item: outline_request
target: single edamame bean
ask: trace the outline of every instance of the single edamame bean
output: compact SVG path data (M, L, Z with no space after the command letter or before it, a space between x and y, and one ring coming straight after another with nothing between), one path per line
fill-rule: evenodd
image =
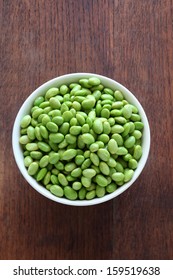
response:
M51 132L56 133L58 130L58 126L53 122L49 122L46 124L46 128Z
M134 149L134 151L133 156L135 160L139 160L141 158L142 154L142 147L140 145L136 145Z
M96 175L96 171L90 168L83 170L83 172L82 172L84 177L90 178L90 179L94 177Z
M40 159L39 166L42 168L46 167L49 163L49 157L50 156L46 155L44 156Z
M45 126L41 125L40 128L40 132L41 136L45 139L48 139L49 136L48 131Z
M135 140L136 141L134 136L131 136L126 139L128 140L125 140L124 144L125 148L130 149L128 148L132 148L135 144Z
M77 155L75 158L75 163L78 165L82 165L82 163L83 163L85 159L83 155Z
M88 191L86 194L86 199L89 200L93 199L96 195L96 191L94 190L90 190L92 191Z
M72 184L72 188L77 191L78 189L79 191L82 187L82 186L81 182L75 182Z
M114 93L114 96L117 101L122 101L124 98L122 93L118 90L117 89Z
M59 182L63 187L68 185L68 182L64 174L60 173L58 175L58 180Z
M69 88L65 85L62 85L60 88L60 93L63 95L67 94L69 92Z
M28 127L31 121L31 116L29 115L27 115L23 117L20 123L21 128L25 128Z
M110 157L110 153L105 149L101 149L103 148L99 149L97 153L100 159L104 161L108 161Z
M36 174L39 168L39 166L37 162L33 162L29 165L28 170L28 174L32 176Z
M78 195L80 200L84 200L86 196L86 192L87 192L85 187L82 187L79 191Z
M81 130L81 126L75 126L75 125L71 127L70 130L70 134L75 135L76 136L80 134Z
M58 98L54 97L52 97L49 99L49 103L52 109L59 109L61 106L61 104Z
M96 86L100 85L101 82L99 81L101 80L95 77L92 77L88 79L88 83L92 86Z
M63 197L64 193L63 188L62 188L58 185L51 185L50 190L51 193L58 197Z
M137 130L134 130L132 134L135 138L137 140L141 138L142 136L142 135L141 131Z
M82 164L81 166L82 170L83 170L90 167L91 163L92 163L90 158L87 158Z
M81 168L79 167L76 168L72 170L74 171L71 172L71 176L77 178L81 176L82 172Z
M96 187L96 196L99 198L103 197L105 195L106 191L104 187L100 187L98 184Z
M107 162L108 166L111 167L115 167L116 166L116 162L114 158L110 157L108 161Z
M29 166L33 161L32 157L30 156L26 156L24 159L24 163L25 167L29 167Z
M125 155L129 152L128 151L125 147L118 147L117 151L116 152L117 155Z
M130 169L136 169L138 164L136 160L132 158L131 160L130 158L128 165Z
M77 196L77 192L72 188L68 186L65 186L64 189L64 194L67 199L72 200L76 200L78 195Z
M37 144L39 149L44 152L50 152L51 150L50 146L46 143L44 142L38 142Z
M51 177L51 173L52 172L48 171L44 178L43 183L45 186L49 184L50 182Z
M47 100L54 96L55 96L59 93L59 89L54 87L51 88L47 91L45 95L45 99Z
M42 168L42 170L41 168L36 177L37 182L38 181L44 180L43 179L45 176L47 172L47 169L46 168Z
M104 162L100 162L99 166L101 173L107 176L109 175L110 171L108 164L107 164Z
M100 162L98 155L94 153L91 153L90 156L91 161L95 166L99 166L99 162Z
M35 151L39 149L39 147L37 143L30 143L26 144L26 149L29 151Z
M111 127L108 121L105 121L103 124L103 133L106 134L110 134L111 130Z
M124 174L121 172L116 172L112 174L112 178L115 182L119 182L124 180Z
M98 143L94 143L92 144L91 144L89 148L92 153L96 152L97 150L98 152L99 147Z
M106 187L106 191L109 193L110 193L114 192L117 188L117 187L115 183L111 183Z
M30 126L28 126L27 131L27 133L28 137L31 141L35 139L35 131L34 127Z
M106 187L108 183L107 179L102 175L98 174L97 176L96 174L96 183L101 187Z
M132 109L131 105L128 104L124 106L122 110L122 112L123 116L127 119L131 118L132 114Z
M91 183L91 179L83 176L81 178L81 182L84 187L86 188L90 187Z
M41 159L42 155L43 156L42 152L38 151L31 151L30 154L30 156L34 159L38 160Z
M91 110L94 106L96 102L96 100L94 96L90 95L88 95L82 102L82 106L84 110Z
M111 138L109 142L108 143L108 147L107 145L108 151L112 154L116 154L117 149L118 151L118 146L116 140L112 139Z
M43 101L44 103L44 97L42 96L37 97L34 101L34 106L39 106Z
M101 120L100 119L96 119L93 124L93 129L96 134L101 134L103 131L103 125Z
M130 169L125 169L124 176L124 182L127 182L131 180L134 174L134 170Z
M90 145L91 144L95 142L95 140L93 136L89 133L84 133L81 137L83 142L86 144Z
M111 131L112 134L117 133L122 133L124 131L124 127L118 124L116 124L112 126Z
M60 143L64 140L64 135L61 133L50 133L49 136L50 141L53 143L59 144Z
M100 141L105 144L107 144L109 141L109 136L106 134L102 134L100 135L99 135L97 139L99 140L97 141Z
M59 161L60 157L58 153L53 152L50 156L49 154L49 161L51 164L55 164Z
M144 126L144 124L143 123L139 121L135 121L134 123L135 127L135 129L140 130L142 130Z
M76 156L77 152L75 149L68 149L70 150L66 150L63 154L61 160L67 160L65 161L70 160Z
M24 135L19 138L19 143L23 145L25 145L29 143L30 143L30 139L29 139L28 135Z

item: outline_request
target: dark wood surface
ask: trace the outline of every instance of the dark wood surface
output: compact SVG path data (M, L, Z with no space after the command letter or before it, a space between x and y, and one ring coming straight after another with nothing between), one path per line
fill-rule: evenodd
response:
M173 82L173 0L69 0L50 1L42 0L38 1L34 0L0 0L1 21L0 36L1 40L0 97L0 123L1 127L0 140L1 145L0 150L0 259L173 259ZM17 167L13 157L11 139L12 129L15 117L22 103L33 90L46 81L57 76L71 72L89 72L101 74L117 80L134 92L146 111L151 129L151 146L150 155L146 166L141 175L132 188L113 200L100 205L82 208L66 206L50 201L39 194L23 179Z

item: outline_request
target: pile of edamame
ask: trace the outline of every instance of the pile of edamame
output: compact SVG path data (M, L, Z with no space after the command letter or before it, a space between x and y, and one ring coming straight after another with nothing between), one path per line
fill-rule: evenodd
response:
M72 83L68 85L63 84L59 87L52 87L43 95L36 98L29 114L25 115L21 121L21 135L19 141L23 148L24 160L24 164L28 171L28 174L34 177L36 181L40 183L54 195L58 197L64 197L70 200L89 200L97 197L100 198L115 191L116 189L132 179L135 170L142 155L142 148L141 144L142 140L143 123L137 108L125 99L122 92L104 86L97 77L93 77L86 79L82 78L77 82Z

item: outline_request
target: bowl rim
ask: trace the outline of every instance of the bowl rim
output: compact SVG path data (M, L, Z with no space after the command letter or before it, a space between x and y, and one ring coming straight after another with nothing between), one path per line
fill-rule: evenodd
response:
M34 90L25 100L19 110L16 116L13 127L12 136L12 144L13 154L17 165L21 173L30 186L34 188L38 192L44 196L51 200L65 205L76 206L89 206L99 204L110 200L118 196L128 189L137 179L141 173L145 166L149 155L150 147L150 129L148 119L144 110L141 104L134 94L128 89L123 85L115 80L102 75L93 73L78 72L76 73L71 73L59 76L56 77L44 83ZM107 194L101 198L95 198L91 200L69 200L65 198L59 198L54 195L40 184L32 177L28 174L26 168L21 160L23 157L22 150L18 140L20 133L20 121L22 117L26 114L26 108L29 106L27 105L32 103L37 96L44 95L47 90L54 85L63 84L63 81L67 79L72 81L74 80L78 80L81 78L88 78L93 76L99 78L104 85L114 85L114 89L117 89L123 92L125 99L133 100L132 103L138 108L141 118L144 123L143 138L143 143L145 143L145 146L143 146L143 153L141 158L138 163L138 166L134 173L133 178L128 182L121 186L111 194ZM31 109L31 106L28 107Z

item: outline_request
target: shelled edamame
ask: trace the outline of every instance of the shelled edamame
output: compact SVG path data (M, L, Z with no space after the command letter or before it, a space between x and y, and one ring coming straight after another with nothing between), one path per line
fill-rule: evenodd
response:
M54 195L61 198L62 197L72 200L88 200L102 197L113 192L124 184L132 179L135 170L142 155L142 143L143 123L137 107L127 101L124 97L122 92L104 86L96 76L89 78L84 78L69 84L63 84L58 87L52 87L41 96L37 97L34 102L29 114L25 115L21 121L20 137L19 141L23 149L24 159L24 164L28 171L28 174Z

